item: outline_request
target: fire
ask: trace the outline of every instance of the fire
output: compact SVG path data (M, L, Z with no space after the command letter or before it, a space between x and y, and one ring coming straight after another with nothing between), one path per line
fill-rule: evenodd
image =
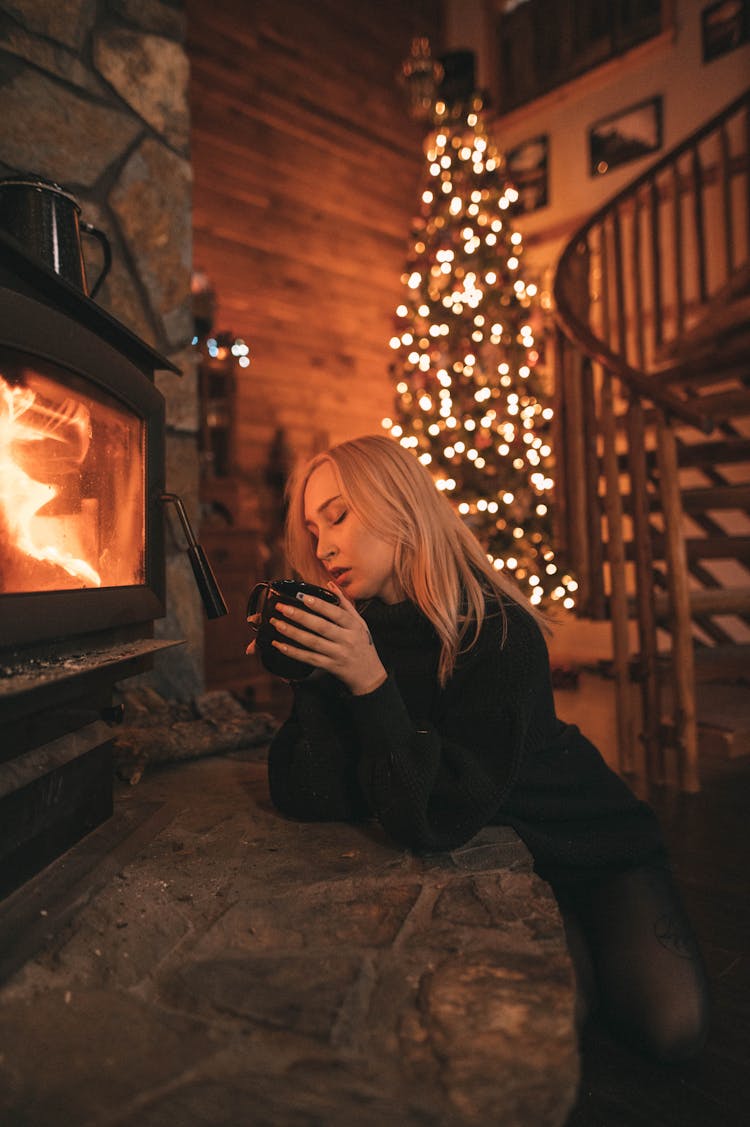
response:
M34 560L56 565L88 587L101 587L101 576L86 562L54 543L39 543L49 535L49 521L39 522L39 511L58 496L58 489L30 476L19 463L18 451L39 450L39 466L34 462L35 473L44 470L45 465L81 463L88 448L90 416L83 405L73 400L66 400L56 408L41 403L33 389L9 385L0 375L0 515L12 548ZM64 518L59 518L61 541L64 535Z

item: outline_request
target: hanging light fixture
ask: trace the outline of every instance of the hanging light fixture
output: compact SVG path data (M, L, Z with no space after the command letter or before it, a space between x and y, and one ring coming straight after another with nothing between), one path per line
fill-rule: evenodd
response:
M444 71L442 64L431 57L429 41L425 36L412 39L410 56L401 64L401 80L407 91L409 102L409 116L416 121L424 121L430 118L435 100L438 86L442 79Z

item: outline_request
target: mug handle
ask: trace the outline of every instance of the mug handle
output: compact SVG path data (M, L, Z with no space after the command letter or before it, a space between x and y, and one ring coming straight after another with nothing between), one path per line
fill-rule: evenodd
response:
M268 592L270 585L267 581L263 581L256 584L250 593L248 600L246 614L246 619L249 620L251 616L259 612L259 605L261 601L262 592Z
M95 238L99 243L101 247L103 255L103 264L99 275L88 296L92 299L95 297L110 270L112 262L112 254L109 239L105 233L86 221L80 222L80 228L82 232Z

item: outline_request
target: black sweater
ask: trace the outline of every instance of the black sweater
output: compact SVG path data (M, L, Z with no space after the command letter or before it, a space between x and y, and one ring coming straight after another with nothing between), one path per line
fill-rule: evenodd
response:
M503 617L491 603L478 641L459 661L444 690L437 681L440 642L431 624L411 602L389 605L373 599L362 611L389 677L378 689L363 696L352 696L339 680L321 672L295 685L292 714L276 735L269 752L269 778L272 801L282 813L304 820L353 821L374 815L395 842L420 853L453 850L489 824L513 825L534 856L537 870L548 879L567 882L607 869L628 867L651 860L663 851L656 817L606 765L598 752L575 726L563 724L555 715L546 644L537 623L521 606L506 602L507 634L503 643Z

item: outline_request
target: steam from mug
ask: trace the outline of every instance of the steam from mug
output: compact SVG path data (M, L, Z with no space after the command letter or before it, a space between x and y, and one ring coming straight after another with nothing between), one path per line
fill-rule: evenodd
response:
M283 654L280 650L273 646L273 641L285 641L284 637L270 623L271 618L276 616L277 603L293 606L300 606L304 595L312 595L333 605L339 605L339 598L327 589L307 582L290 579L277 579L256 584L250 594L247 607L247 617L260 613L261 617L256 640L256 653L267 671L288 680L302 680L314 671L314 666ZM309 613L316 613L306 604L303 608Z

